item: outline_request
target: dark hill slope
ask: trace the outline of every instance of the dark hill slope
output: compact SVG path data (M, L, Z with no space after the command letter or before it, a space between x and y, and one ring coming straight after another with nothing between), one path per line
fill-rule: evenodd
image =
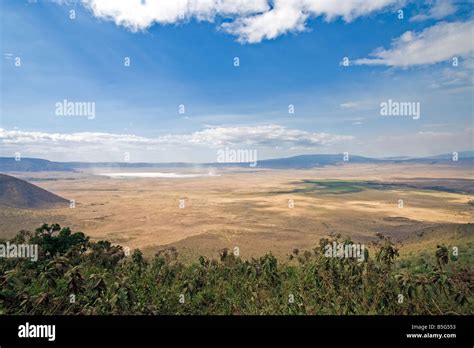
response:
M69 201L61 197L28 182L11 176L0 173L0 205L8 206L18 208L40 209L45 208L49 208L61 205L67 206Z

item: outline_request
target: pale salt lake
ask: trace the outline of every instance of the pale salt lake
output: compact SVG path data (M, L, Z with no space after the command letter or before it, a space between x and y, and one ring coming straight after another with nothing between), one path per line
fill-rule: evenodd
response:
M172 179L177 178L190 178L209 177L213 177L220 176L219 174L209 173L195 173L191 174L175 173L153 172L113 172L109 173L98 173L98 175L106 176L112 178L168 178Z

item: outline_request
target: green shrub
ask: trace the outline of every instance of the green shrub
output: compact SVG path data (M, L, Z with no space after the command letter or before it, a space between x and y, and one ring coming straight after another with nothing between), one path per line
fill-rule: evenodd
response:
M81 232L72 233L69 228L62 228L58 225L43 225L33 234L22 230L11 242L39 244L40 252L37 262L24 259L0 259L0 314L143 314L155 315L164 314L339 314L343 315L358 314L474 314L472 301L473 281L472 269L451 258L445 245L431 251L435 261L431 263L422 258L418 260L397 262L398 250L389 238L379 235L372 252L373 258L367 254L364 260L325 257L323 246L330 241L325 239L312 251L294 250L287 263L269 254L256 259L244 260L223 249L218 261L201 256L195 263L185 264L178 261L177 252L174 248L163 250L147 260L138 249L126 258L123 248L104 241L93 242ZM336 242L353 243L336 236Z

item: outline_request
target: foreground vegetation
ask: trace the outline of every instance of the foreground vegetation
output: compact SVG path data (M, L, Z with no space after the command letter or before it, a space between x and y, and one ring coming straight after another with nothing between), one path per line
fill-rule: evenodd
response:
M35 262L25 259L0 259L0 314L319 314L474 314L472 266L453 257L445 245L433 250L435 262L398 262L398 248L389 239L380 235L364 261L324 257L324 245L333 241L324 240L312 251L301 252L294 250L288 261L282 263L270 254L251 260L242 260L226 250L221 251L219 260L201 257L194 263L184 264L178 260L176 249L162 250L150 259L145 259L140 251L136 250L126 257L123 248L105 241L92 242L81 232L74 233L68 228L62 228L58 225L43 225L33 233L22 231L9 242L19 244L29 243L39 245L39 259ZM337 241L348 244L352 242L335 237Z

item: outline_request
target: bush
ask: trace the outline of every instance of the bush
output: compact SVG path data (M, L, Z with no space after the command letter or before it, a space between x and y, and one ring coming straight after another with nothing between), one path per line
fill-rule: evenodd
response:
M219 261L201 256L195 263L185 264L178 261L177 251L172 248L160 251L152 259L146 259L138 249L126 258L122 248L105 241L92 242L81 232L72 233L69 228L62 228L58 225L43 225L33 234L22 230L11 242L38 244L41 251L37 263L24 259L0 259L0 314L249 314L386 314L473 314L472 292L474 284L472 270L447 257L447 248L441 245L433 252L436 262L397 262L398 250L389 238L380 235L373 249L374 259L367 256L364 260L324 257L324 244L333 241L323 240L312 252L295 250L286 263L269 254L256 259L243 260L226 250L221 251ZM335 236L337 242L350 243Z

